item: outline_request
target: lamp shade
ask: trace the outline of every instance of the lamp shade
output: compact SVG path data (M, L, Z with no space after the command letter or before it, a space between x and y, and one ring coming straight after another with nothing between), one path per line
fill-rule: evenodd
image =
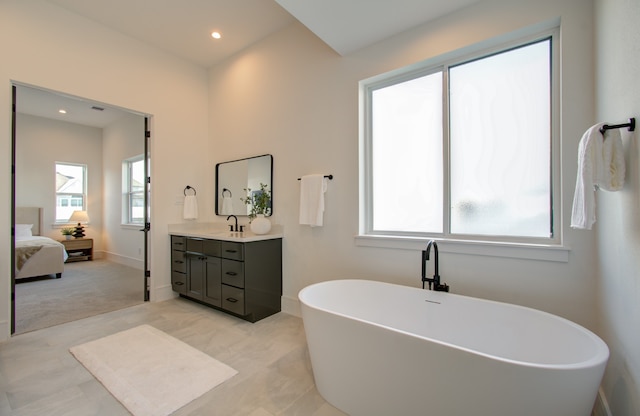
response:
M81 223L85 223L89 222L89 217L86 211L79 210L75 210L77 211L74 211L69 219L69 222Z

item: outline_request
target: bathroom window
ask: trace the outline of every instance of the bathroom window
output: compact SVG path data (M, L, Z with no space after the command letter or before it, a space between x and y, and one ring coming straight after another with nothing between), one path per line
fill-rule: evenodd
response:
M361 82L361 96L363 112L362 135L363 216L360 234L438 238L475 241L558 244L560 239L554 229L554 212L559 212L559 175L555 178L557 155L553 111L556 69L553 57L555 34L550 32L496 50L418 65Z
M144 223L144 192L145 188L144 165L144 157L142 155L123 161L123 222L126 224L133 224L138 225Z
M86 187L87 165L57 162L55 165L56 207L55 211L56 215L56 223L66 224L74 211L79 210L86 210Z

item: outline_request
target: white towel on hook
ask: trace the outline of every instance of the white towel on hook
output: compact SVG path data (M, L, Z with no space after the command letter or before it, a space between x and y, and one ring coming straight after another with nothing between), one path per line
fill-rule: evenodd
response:
M185 197L183 211L183 218L186 220L194 220L198 218L198 211L197 200L195 195L189 195Z
M579 229L590 229L596 221L596 215L595 190L599 188L610 191L617 191L623 188L625 173L625 163L621 137L619 129L607 130L604 135L598 131L605 123L598 123L587 130L581 138L578 153L578 170L572 210L571 227Z
M300 212L299 221L301 225L309 225L314 227L323 225L324 201L324 194L327 189L327 179L322 175L312 174L314 175L306 175L301 178L300 193Z
M231 197L229 196L223 196L222 199L222 215L229 215L233 214L233 202Z

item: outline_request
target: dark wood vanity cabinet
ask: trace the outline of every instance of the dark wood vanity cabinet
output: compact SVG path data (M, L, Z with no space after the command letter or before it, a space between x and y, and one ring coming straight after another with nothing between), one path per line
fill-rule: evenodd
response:
M228 312L251 322L262 319L281 310L282 280L282 242L281 238L247 242L236 242L172 235L172 289L182 296Z
M186 269L187 271L185 254L186 248L186 237L178 236L171 236L171 243L172 247L171 256L171 277L172 289L179 294L186 294Z

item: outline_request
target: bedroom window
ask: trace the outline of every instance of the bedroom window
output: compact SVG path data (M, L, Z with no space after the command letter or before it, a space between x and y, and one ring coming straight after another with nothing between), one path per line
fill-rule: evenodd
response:
M123 162L123 223L136 225L143 224L144 220L144 192L145 188L144 169L144 159L142 154L133 158L128 159Z
M86 185L87 165L56 162L56 176L55 180L56 186L56 223L67 223L73 212L77 210L86 210Z
M493 50L453 58L443 58L361 82L362 118L362 202L361 236L419 237L484 242L539 244L559 244L559 237L554 230L554 213L560 212L555 191L559 188L559 175L553 176L556 157L552 103L557 92L552 80L557 79L558 67L552 57L556 47L555 32L550 32Z

